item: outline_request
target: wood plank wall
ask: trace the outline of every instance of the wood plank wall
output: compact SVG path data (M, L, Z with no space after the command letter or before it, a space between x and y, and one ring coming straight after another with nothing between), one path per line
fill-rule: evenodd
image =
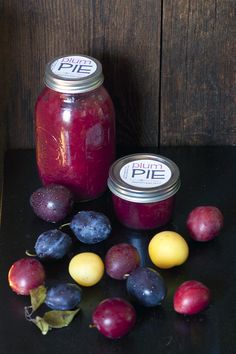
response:
M56 56L70 53L82 53L94 56L102 62L105 76L105 84L111 95L115 104L117 115L117 144L133 146L184 145L236 145L235 60L236 56L235 39L235 0L65 0L0 0L0 142L6 148L34 148L34 122L33 115L34 103L43 83L44 68L47 61Z
M162 58L161 122L161 144L169 145L234 145L236 141L236 93L235 88L236 80L236 18L235 14L236 6L236 1L224 0L188 0L166 0L163 13Z

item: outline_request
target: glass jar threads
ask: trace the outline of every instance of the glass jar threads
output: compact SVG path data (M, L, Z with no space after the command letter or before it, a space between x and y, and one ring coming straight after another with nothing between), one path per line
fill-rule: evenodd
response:
M89 200L97 198L105 191L109 168L115 157L115 114L112 100L103 85L104 79L100 62L92 57L81 55L71 55L56 58L47 64L45 74L45 86L38 98L35 107L36 160L40 178L44 185L52 183L65 185L74 193L76 200Z
M180 176L179 169L175 163L169 159L160 155L150 154L132 154L121 158L113 163L109 171L108 186L112 193L112 197L115 214L120 222L124 225L130 228L143 230L152 229L162 226L168 223L172 217L174 205L175 196L180 187Z

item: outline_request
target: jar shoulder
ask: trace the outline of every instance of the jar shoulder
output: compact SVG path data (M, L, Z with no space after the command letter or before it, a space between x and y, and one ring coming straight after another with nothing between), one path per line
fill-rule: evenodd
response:
M67 103L76 104L76 102L84 102L89 101L99 103L100 101L101 105L105 100L110 100L112 103L112 100L108 92L105 87L102 85L100 87L94 90L88 92L82 93L63 93L55 91L51 89L46 86L42 89L38 96L36 103L36 107L38 103L42 104L45 103L58 102L56 101L63 103L63 102Z
M115 112L113 103L110 96L105 88L102 86L94 90L86 93L74 94L65 94L54 91L46 87L44 88L38 97L35 107L36 128L38 124L42 125L54 126L54 124L63 124L67 130L71 124L79 124L84 126L90 126L99 122L102 124L114 124L115 118Z

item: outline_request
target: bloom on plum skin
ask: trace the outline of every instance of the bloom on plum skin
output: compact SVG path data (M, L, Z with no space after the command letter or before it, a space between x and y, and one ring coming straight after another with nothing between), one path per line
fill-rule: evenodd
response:
M82 292L81 288L77 285L72 283L68 283L58 282L56 285L52 286L48 289L47 288L47 293L45 301L45 304L50 308L54 310L71 310L77 307L78 307L79 304L81 300Z
M72 241L69 235L64 233L61 231L57 229L53 229L44 232L40 234L36 241L35 246L35 250L37 255L40 259L47 260L60 259L64 257L69 251L72 244Z
M100 212L93 211L89 210L90 211L81 211L76 214L72 219L70 226L71 229L79 241L86 244L95 244L103 241L108 238L112 230L111 226L110 221L106 215Z

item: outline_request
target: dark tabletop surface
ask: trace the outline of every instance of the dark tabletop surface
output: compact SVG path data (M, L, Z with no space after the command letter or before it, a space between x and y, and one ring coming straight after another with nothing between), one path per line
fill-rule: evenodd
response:
M12 292L8 285L7 278L8 271L13 262L25 256L25 250L32 250L37 236L42 232L60 225L52 225L37 218L33 213L29 204L30 195L40 184L36 170L34 150L22 150L8 151L5 158L2 219L0 246L0 354L18 354L67 353L71 354L152 353L176 354L180 353L223 354L236 353L235 329L236 325L236 224L235 220L236 210L235 196L236 166L236 147L214 147L174 148L144 149L149 152L160 153L176 162L181 172L182 186L177 195L177 201L173 221L163 229L175 230L184 236L190 246L190 256L186 263L174 269L160 270L167 284L168 294L162 305L155 308L145 308L135 305L137 313L137 322L133 332L119 340L110 340L104 337L95 329L89 328L93 309L104 298L118 296L128 299L124 281L115 281L105 275L100 283L93 287L83 289L83 299L81 303L81 311L68 328L51 330L47 335L43 336L35 326L24 319L24 306L29 305L29 297L19 296ZM158 230L145 232L133 231L122 226L116 221L112 211L109 192L102 197L92 202L76 204L73 213L80 210L92 209L104 212L110 217L113 227L113 232L109 239L98 245L88 246L75 243L70 255L63 260L46 267L47 279L56 279L72 281L67 271L69 260L74 254L87 250L94 251L103 257L110 246L120 242L128 242L137 247L141 255L143 265L151 266L147 253L147 246L150 239ZM186 230L185 222L188 212L198 205L214 205L220 208L225 218L225 226L219 237L210 242L202 244L190 240ZM191 317L178 315L174 311L172 305L173 294L177 286L182 282L191 279L202 281L211 289L212 299L210 306L204 312ZM120 152L120 156L132 152L144 151L140 149Z

